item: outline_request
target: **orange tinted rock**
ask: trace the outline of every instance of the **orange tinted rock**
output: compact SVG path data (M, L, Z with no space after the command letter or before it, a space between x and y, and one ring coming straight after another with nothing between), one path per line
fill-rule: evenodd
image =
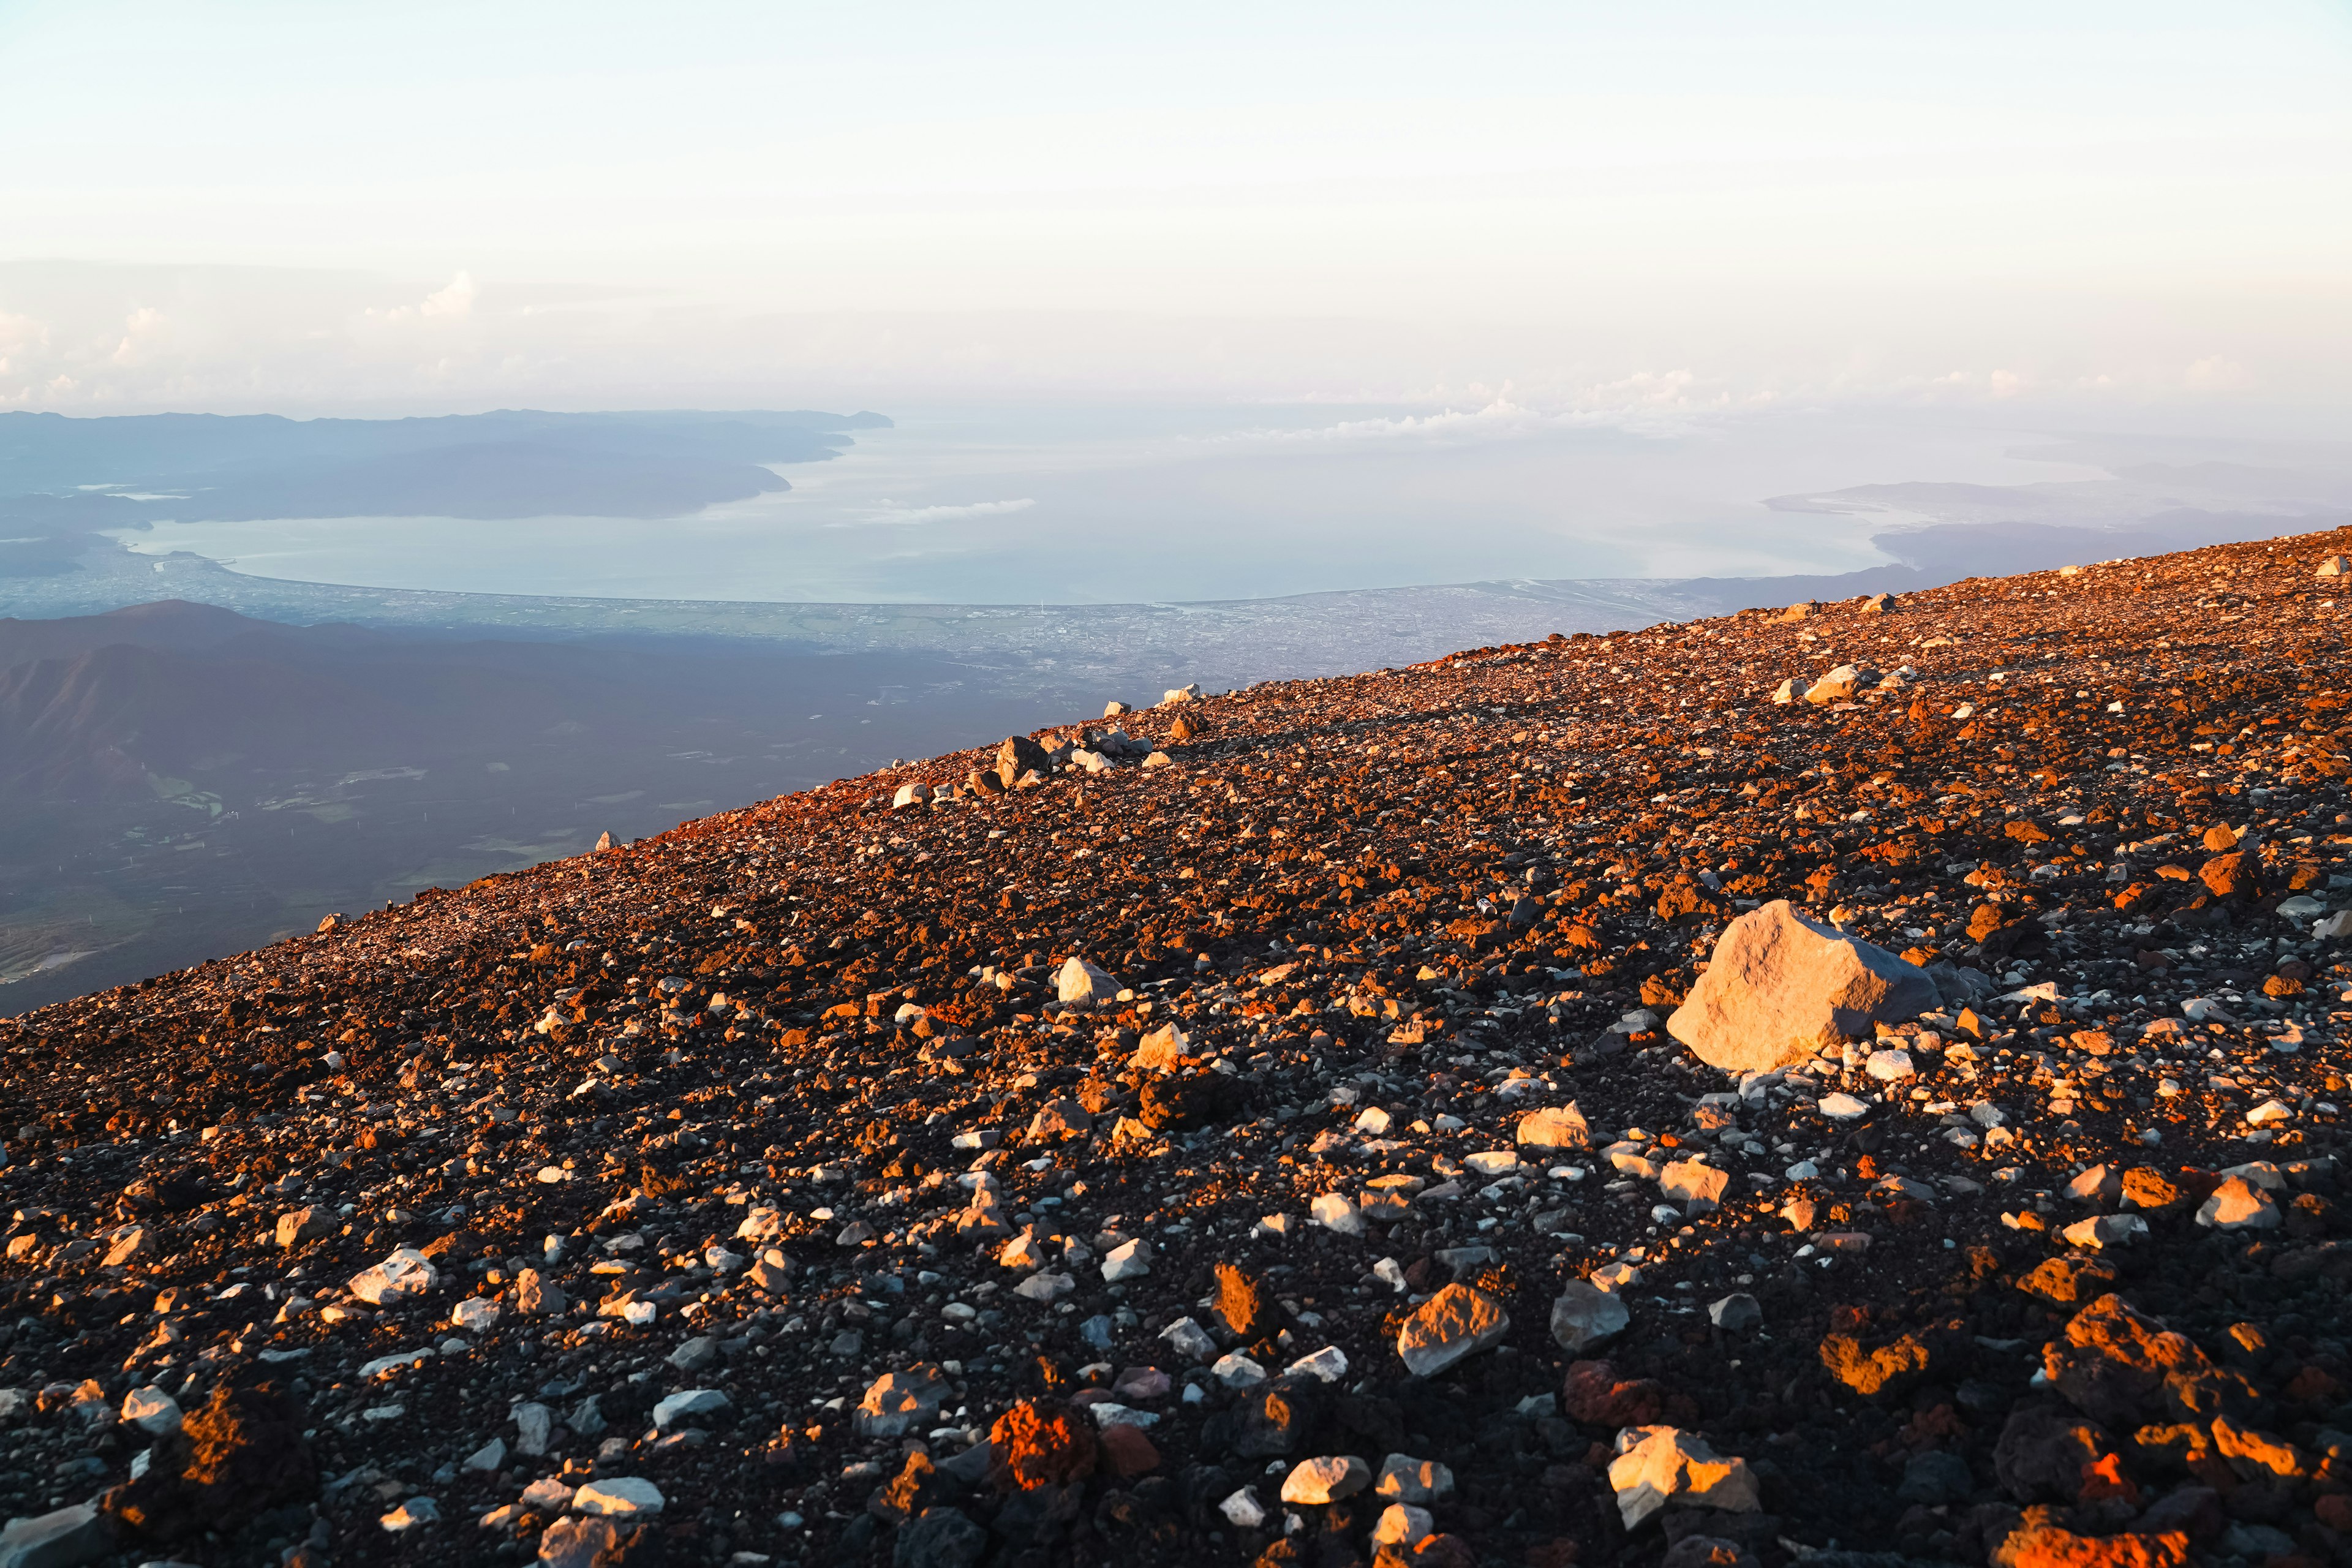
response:
M2187 1568L2189 1549L2187 1534L2174 1531L2158 1534L2132 1533L2100 1537L2082 1536L2053 1526L2014 1531L1991 1554L1993 1568Z
M1057 1401L1024 1400L1007 1410L992 1426L990 1436L994 1447L991 1472L1000 1482L1023 1489L1070 1484L1093 1473L1098 1447L1091 1420L1082 1413Z
M2191 1341L2134 1310L2112 1293L2098 1298L2069 1321L2063 1338L2044 1346L2044 1370L2053 1386L2071 1403L2096 1420L2133 1426L2142 1415L2155 1413L2167 1380L2209 1369L2210 1363Z
M2185 1195L2179 1187L2153 1167L2143 1165L2130 1168L2123 1173L2120 1201L2125 1207L2155 1212L2168 1212L2182 1204Z
M1821 1362L1843 1386L1869 1397L1907 1385L1926 1371L1930 1358L1927 1347L1917 1337L1906 1333L1878 1348L1867 1348L1852 1333L1835 1332L1824 1337L1818 1350Z
M2249 852L2241 851L2216 857L2207 861L2199 870L2200 879L2217 899L2252 894L2260 890L2260 864L2258 857Z
M1272 1303L1263 1284L1237 1266L1221 1261L1215 1266L1216 1299L1212 1310L1229 1331L1244 1342L1254 1342L1276 1333L1278 1327Z
M2019 1290L2055 1304L2072 1305L2108 1289L2118 1277L2112 1264L2098 1259L2061 1256L2046 1259L2016 1281Z

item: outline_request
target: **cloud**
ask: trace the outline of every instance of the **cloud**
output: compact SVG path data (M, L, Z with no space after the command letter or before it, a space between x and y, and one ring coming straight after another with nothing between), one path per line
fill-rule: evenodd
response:
M459 321L469 318L478 291L467 270L459 270L446 286L425 296L418 304L399 306L387 309L367 308L362 311L362 320L379 323L400 323L419 321Z
M861 519L827 523L830 528L916 525L1010 514L1034 507L1034 497L960 504L902 509L886 501L885 509Z
M110 356L114 363L127 365L133 363L143 340L152 337L165 321L161 312L150 307L142 307L133 310L125 318L122 334Z
M420 305L420 313L425 317L460 318L469 315L477 294L476 287L467 271L459 270L446 287L427 296Z

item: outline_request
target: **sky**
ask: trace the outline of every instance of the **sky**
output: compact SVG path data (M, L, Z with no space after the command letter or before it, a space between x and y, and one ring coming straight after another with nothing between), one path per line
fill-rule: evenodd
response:
M504 406L845 405L995 399L1382 404L1654 425L1751 408L1883 404L2324 435L2352 405L2352 0L1913 5L1800 3L1095 5L477 4L375 5L0 2L0 408L406 413Z

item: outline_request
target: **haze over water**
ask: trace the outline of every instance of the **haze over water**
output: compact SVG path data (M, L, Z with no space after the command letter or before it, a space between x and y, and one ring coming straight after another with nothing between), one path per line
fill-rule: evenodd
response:
M1338 407L891 409L897 428L862 431L841 458L778 467L793 489L667 521L568 517L491 521L368 517L162 523L117 535L140 552L191 552L258 576L369 587L634 598L874 602L1071 603L1245 598L1331 590L1513 577L1746 575L1853 569L1882 561L1866 538L1894 520L1770 511L1765 498L1920 479L1997 485L2097 478L2101 470L2029 453L2050 443L2025 432L1948 418L1790 415L1693 423L1651 434L1545 417L1501 404L1468 415Z

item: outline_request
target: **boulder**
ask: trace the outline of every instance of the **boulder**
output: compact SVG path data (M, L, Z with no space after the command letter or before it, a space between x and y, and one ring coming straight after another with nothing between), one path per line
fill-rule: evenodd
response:
M1667 1030L1706 1063L1730 1072L1768 1071L1809 1061L1823 1046L1872 1037L1874 1023L1905 1021L1940 1005L1939 992L1927 972L1886 950L1843 934L1800 914L1786 900L1777 900L1732 921L1716 945L1711 962L1684 1003L1667 1020Z

